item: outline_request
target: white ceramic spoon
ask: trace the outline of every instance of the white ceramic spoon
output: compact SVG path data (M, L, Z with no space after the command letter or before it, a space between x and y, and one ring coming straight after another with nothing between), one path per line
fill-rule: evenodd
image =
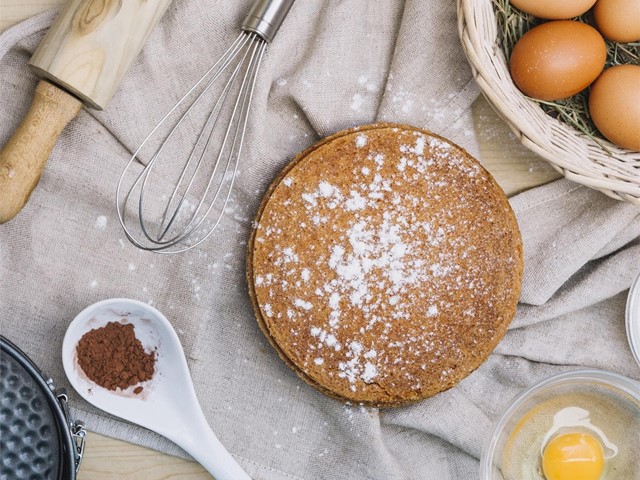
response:
M70 324L63 341L62 358L65 372L73 388L87 401L103 411L156 432L174 442L187 452L218 480L251 480L222 444L210 428L197 400L182 347L178 337L168 320L156 309L138 301L126 299L110 299L93 304L81 312ZM81 337L89 330L102 327L111 321L120 321L124 318L134 325L136 335L147 351L156 350L156 370L152 379L142 384L144 390L138 395L133 393L134 386L126 390L111 391L101 387L88 379L77 363L76 346Z

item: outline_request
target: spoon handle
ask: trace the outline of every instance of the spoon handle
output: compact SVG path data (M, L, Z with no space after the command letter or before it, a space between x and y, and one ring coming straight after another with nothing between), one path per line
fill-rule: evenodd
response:
M164 434L171 440L188 453L217 480L252 480L222 444L210 427L200 408L195 408L189 419L184 422L186 429L179 434Z

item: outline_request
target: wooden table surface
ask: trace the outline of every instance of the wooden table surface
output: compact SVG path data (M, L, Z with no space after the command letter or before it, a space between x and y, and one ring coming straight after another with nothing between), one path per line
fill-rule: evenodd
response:
M210 479L211 477L197 464L93 433L88 434L85 456L79 476L79 480L164 480L172 479L191 480ZM479 98L473 105L474 124L479 141L483 163L495 177L507 194L511 195L560 177L545 161L520 145L506 125L496 114L483 98ZM64 3L64 0L0 0L0 32L32 15Z

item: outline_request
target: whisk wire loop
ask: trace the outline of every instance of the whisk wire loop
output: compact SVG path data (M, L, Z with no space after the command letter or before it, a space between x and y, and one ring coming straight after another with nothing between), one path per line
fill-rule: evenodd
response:
M198 87L218 66L222 64L220 68L209 82L211 84L222 73L224 66L232 60L238 50L241 43L248 40L244 32L242 32L222 56L186 93L167 113L149 133L130 158L119 180L116 192L116 201L119 219L125 231L128 232L126 227L124 215L125 211L121 211L119 207L120 203L120 192L125 174L135 160L137 160L140 152L154 135L165 123L170 117ZM125 196L124 204L128 203L129 198L134 189L144 177L140 175ZM158 156L156 152L148 164L154 163ZM178 127L177 123L170 134ZM195 100L190 108L191 109L195 104ZM201 96L202 94L196 98L196 102ZM129 238L136 243L134 238Z
M162 221L159 226L159 234L156 241L160 244L166 244L176 241L181 241L177 235L168 241L162 242L164 237L177 217L192 187L214 133L215 128L219 120L221 107L225 102L235 79L249 52L248 49L235 67L220 96L208 116L204 127L201 131L192 149L188 159L174 188L171 197L167 203ZM207 131L209 132L206 141L187 186L169 221L167 222L168 213L190 165L195 155L198 146ZM197 216L204 202L214 176L212 175L206 189L200 199L198 205L193 213L189 222L184 228L184 233L188 230ZM224 141L221 146L212 170L215 172L219 165L225 145ZM214 82L215 78L207 83L202 92L196 100L208 90ZM178 120L178 125L185 119L190 109ZM222 70L227 69L229 62L221 67ZM213 118L213 125L208 128ZM217 199L217 194L212 203ZM141 194L141 200L145 195Z
M247 121L258 71L266 46L265 42L260 40L255 43L255 48L252 53L251 62L252 67L249 68L245 74L241 88L241 93L236 102L232 116L234 117L240 100L242 98L242 104L232 143L231 153L228 157L225 169L225 178L229 171L229 167L232 161L235 160L232 173L228 177L229 186L226 190L226 195L222 207L221 214L217 216L214 224L210 227L205 235L191 247L195 246L206 240L216 228L220 222L223 214L229 201L239 164L238 160L241 154L243 143L243 139L246 132ZM199 222L198 227L210 213L222 189L223 184L219 183L217 190L213 200L210 204L204 216ZM230 129L227 129L223 146L226 144ZM211 176L207 190L208 190L213 179ZM237 147L235 154L233 153Z
M238 163L247 126L255 86L262 59L266 49L266 42L259 34L252 32L242 32L222 56L188 91L151 131L130 158L119 180L116 192L116 201L119 220L129 241L141 249L161 253L179 253L197 246L210 236L220 223L231 197L233 184L238 171ZM204 96L222 75L229 69L231 73L218 96L191 148L189 155L169 196L162 196L168 199L158 222L148 219L146 215L147 206L155 207L155 203L148 204L146 198L153 183L150 178L165 150L170 141L184 141L178 132L181 126L188 129L192 114L202 107ZM161 127L170 121L181 106L195 95L192 102L170 128L167 135L159 144L142 170L128 188L125 181L136 160L140 161L141 152L159 134ZM134 192L139 192L137 230L127 220L127 208ZM211 146L217 136L223 139L216 147L215 161L206 175L202 171ZM218 131L221 118L231 110L226 129ZM226 102L237 87L237 97L232 107ZM150 227L158 223L157 235L152 235ZM194 190L201 184L205 185L198 196ZM199 197L195 202L188 202L192 196ZM162 179L159 173L154 173L154 177ZM121 192L126 189L123 199Z
M214 65L198 80L149 133L126 164L116 188L116 205L118 218L129 241L143 250L166 254L184 252L200 244L210 236L220 224L229 204L239 164L257 77L268 42L272 42L295 0L255 0L241 26L242 32ZM211 88L224 74L231 72L210 111L206 108ZM182 149L189 151L186 163L176 166L173 157ZM156 192L166 189L171 194L159 196L162 204L146 198ZM174 167L177 179L172 188L166 188ZM129 172L135 169L134 162L139 162L143 168L137 175ZM204 125L198 130L195 125L200 117L204 118ZM132 218L137 210L137 222L128 222L128 210ZM189 143L194 129L198 131L194 143ZM139 195L137 206L131 200L135 193ZM160 211L159 218L146 216ZM144 149L150 149L151 155L143 155ZM167 134L162 139L162 132L166 130ZM236 91L235 101L230 101ZM145 165L143 158L150 158ZM223 118L228 120L225 128Z

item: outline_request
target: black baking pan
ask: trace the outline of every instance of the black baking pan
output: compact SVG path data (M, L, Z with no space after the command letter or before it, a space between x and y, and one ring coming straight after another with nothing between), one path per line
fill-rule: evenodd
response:
M67 404L67 397L64 389L56 389L52 379L46 378L30 359L10 341L0 334L0 480L74 480L81 460L84 445L85 431L81 422L70 420Z

